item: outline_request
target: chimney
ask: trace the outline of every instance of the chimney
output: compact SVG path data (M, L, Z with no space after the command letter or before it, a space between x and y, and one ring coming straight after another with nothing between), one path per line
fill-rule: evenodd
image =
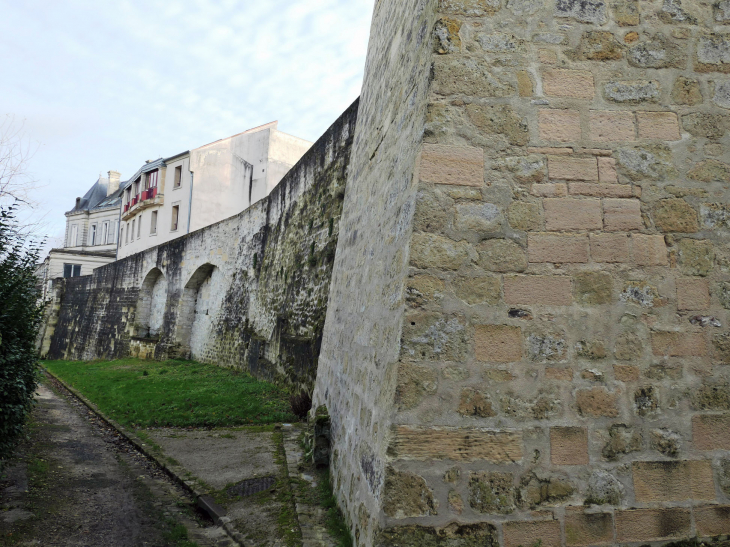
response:
M108 171L108 186L107 195L110 195L118 190L120 183L120 178L121 176L119 172L111 170L112 171Z

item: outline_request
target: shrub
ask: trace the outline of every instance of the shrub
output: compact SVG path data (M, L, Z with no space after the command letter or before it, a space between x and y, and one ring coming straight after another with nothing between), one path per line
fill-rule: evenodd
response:
M309 411L312 407L312 402L311 398L309 394L305 392L301 392L296 395L292 395L290 398L290 403L293 414L294 414L301 419L305 419Z
M24 235L16 219L16 209L12 206L6 208L0 207L0 460L7 459L21 437L26 419L31 409L38 380L37 358L35 344L41 318L42 307L39 302L39 294L36 284L35 270L41 248Z

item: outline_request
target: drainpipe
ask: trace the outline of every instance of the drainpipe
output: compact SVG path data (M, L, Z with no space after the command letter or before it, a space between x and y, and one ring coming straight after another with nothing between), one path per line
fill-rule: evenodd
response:
M190 192L189 199L188 216L187 229L186 234L190 232L191 216L192 205L193 185L194 174L191 170L190 175Z

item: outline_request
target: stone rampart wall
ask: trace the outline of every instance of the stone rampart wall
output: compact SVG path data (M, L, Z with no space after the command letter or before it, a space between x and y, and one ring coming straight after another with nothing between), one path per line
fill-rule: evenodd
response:
M357 114L357 101L343 114L268 196L237 216L95 270L91 276L56 281L41 352L48 358L89 359L135 356L161 358L181 356L226 366L241 367L263 377L311 390L315 376L345 188L345 179Z
M335 484L360 546L485 545L554 547L645 543L730 534L730 189L730 7L728 3L667 0L444 0L429 2L377 1L316 391L316 402L328 404L333 422ZM416 142L421 113L424 129L419 164L414 163ZM416 195L413 220L403 210ZM428 24L428 38L419 42L421 24Z

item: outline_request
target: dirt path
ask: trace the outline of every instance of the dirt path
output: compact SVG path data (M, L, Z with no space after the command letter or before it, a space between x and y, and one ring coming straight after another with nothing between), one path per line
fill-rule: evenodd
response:
M191 508L192 502L183 490L173 483L158 468L101 422L76 400L60 395L62 388L47 380L38 390L38 407L34 410L29 441L21 446L17 460L0 477L0 546L136 547L140 546L161 547L222 546L231 545L222 530L200 519Z

